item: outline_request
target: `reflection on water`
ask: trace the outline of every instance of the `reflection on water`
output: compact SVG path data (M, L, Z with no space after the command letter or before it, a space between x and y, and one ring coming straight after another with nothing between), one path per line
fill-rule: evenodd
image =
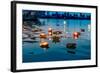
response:
M64 22L65 20L62 20L62 19L40 19L41 23L45 24L45 25L38 28L41 28L43 31L42 31L43 34L42 35L39 35L39 37L36 37L36 39L35 40L27 41L27 40L25 41L25 40L23 41L23 50L22 51L23 51L22 56L23 56L23 61L24 63L28 63L28 62L63 61L63 60L86 60L86 59L90 59L91 58L91 40L90 40L90 31L88 31L88 25L92 23L90 23L90 20L66 20L65 26L64 26ZM75 33L75 35L73 35L74 32L82 32L80 34ZM52 28L52 31L51 30L48 30L49 28ZM52 34L50 33L49 35L48 32L53 32ZM73 36L78 38L77 39L73 38ZM55 31L54 33L53 31ZM58 32L61 31L61 32ZM58 31L58 30L60 30ZM48 36L46 37L46 36ZM41 37L39 38L39 37ZM42 38L40 39L40 38ZM35 35L36 36L36 35ZM48 47L48 48L47 48Z

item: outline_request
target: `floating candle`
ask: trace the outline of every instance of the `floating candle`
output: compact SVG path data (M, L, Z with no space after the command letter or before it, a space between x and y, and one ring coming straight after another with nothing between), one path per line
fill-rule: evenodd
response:
M46 34L42 33L40 34L40 38L46 39L47 38Z

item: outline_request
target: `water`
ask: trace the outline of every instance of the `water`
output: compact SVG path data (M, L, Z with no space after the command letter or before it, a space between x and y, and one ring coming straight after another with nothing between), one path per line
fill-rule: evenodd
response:
M52 40L45 40L48 41L49 45L49 48L46 50L45 48L41 48L39 44L40 43L39 39L38 42L31 43L25 42L23 42L22 56L23 63L38 62L56 61L62 61L67 60L65 61L71 60L69 61L74 60L84 60L91 59L91 46L90 42L91 44L90 35L90 31L88 31L88 25L91 24L90 20L66 20L66 35L68 35L71 37L69 38L61 38L59 43L53 43ZM64 26L63 27L64 23L65 20L59 19L40 19L41 23L44 22L45 22L45 25L40 27L40 28L45 29L43 30L47 33L48 28L47 30L47 28L51 27L52 29L57 30L63 31L64 29L63 30ZM77 40L73 39L72 35L74 31L80 32L80 29L85 29L85 32L81 34L81 35ZM72 49L66 48L66 44L69 43L76 43L77 47L74 49ZM70 53L73 52L75 53ZM72 51L70 52L68 51Z

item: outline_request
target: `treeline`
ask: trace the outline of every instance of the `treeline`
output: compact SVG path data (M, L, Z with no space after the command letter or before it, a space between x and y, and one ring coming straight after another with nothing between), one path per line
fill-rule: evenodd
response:
M85 19L90 20L91 19L91 15L88 13L78 13L74 12L76 13L72 12L58 12L44 11L30 11L32 10L28 11L30 10L26 10L24 11L23 12L23 19L26 20L35 20L37 18L48 18L61 19Z

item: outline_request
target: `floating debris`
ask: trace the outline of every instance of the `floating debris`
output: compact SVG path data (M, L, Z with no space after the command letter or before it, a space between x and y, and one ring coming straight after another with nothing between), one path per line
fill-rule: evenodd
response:
M53 39L52 42L56 43L60 42L60 37L58 36L53 36L52 39Z
M76 43L68 43L67 45L66 43L66 48L71 49L75 49L76 47Z

